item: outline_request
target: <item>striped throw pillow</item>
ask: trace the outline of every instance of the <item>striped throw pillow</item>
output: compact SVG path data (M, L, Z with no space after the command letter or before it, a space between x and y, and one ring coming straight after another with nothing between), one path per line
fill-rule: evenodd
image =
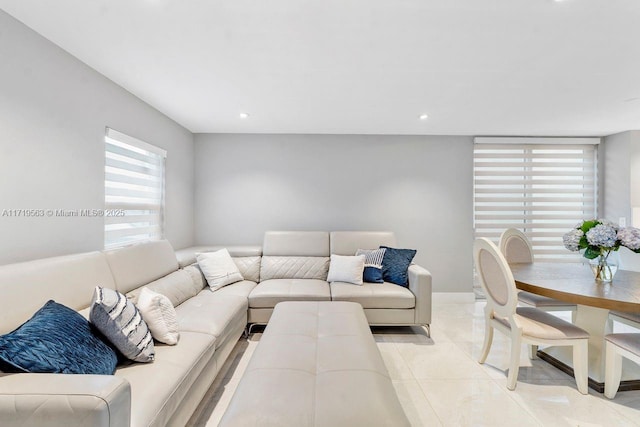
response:
M358 249L355 255L365 255L365 266L363 274L363 281L373 283L383 283L382 264L385 252L384 248L374 250Z
M155 354L153 339L148 327L135 305L122 294L112 289L96 287L90 311L90 322L128 359L139 362L150 362L154 360Z

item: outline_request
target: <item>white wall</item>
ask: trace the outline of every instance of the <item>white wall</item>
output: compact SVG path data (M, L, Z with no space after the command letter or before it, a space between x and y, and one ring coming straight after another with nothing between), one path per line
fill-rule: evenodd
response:
M193 187L194 183L193 160L193 135L185 129L0 10L0 264L48 256L103 249L103 220L99 218L34 218L1 216L4 209L101 209L104 204L104 130L108 126L168 150L166 178L166 236L177 249L193 244Z
M435 292L470 292L472 285L472 137L406 136L285 135L229 134L197 134L195 140L196 168L196 241L200 244L261 244L265 230L390 230L395 232L400 246L418 249L416 262L432 271Z
M604 217L617 223L621 217L625 219L628 226L640 227L640 223L633 223L633 206L640 206L640 131L627 131L604 138L603 148L604 154L602 166L604 170L604 192L601 198L604 202ZM622 268L640 270L640 255L621 247L619 254Z

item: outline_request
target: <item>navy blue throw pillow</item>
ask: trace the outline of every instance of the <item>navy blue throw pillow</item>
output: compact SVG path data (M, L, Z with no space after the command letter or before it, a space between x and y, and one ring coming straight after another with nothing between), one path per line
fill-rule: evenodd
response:
M97 374L110 375L114 373L117 362L117 355L114 349L104 342L92 328L89 322L74 310L50 300L27 321L15 330L0 337L0 370L6 372L55 373L84 374Z
M370 283L383 283L384 281L382 275L381 268L369 266L365 266L363 273L363 281Z
M386 249L382 248L380 249L370 250L362 249L358 249L355 256L365 255L365 265L363 273L363 281L371 283L383 283L382 264L383 257Z
M407 271L417 251L412 249L402 249L392 248L384 246L379 247L386 249L382 263L382 273L384 281L407 287L408 285L408 276Z

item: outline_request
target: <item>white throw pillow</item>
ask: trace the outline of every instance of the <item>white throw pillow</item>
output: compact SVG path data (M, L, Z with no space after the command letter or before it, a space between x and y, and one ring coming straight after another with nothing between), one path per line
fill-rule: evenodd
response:
M158 341L166 344L173 345L177 344L179 339L178 321L176 312L169 298L159 293L153 291L145 287L141 289L136 306L147 324L153 338Z
M363 274L365 262L365 255L353 256L344 256L333 254L331 254L330 264L327 281L332 282L345 282L357 285L363 285Z
M242 275L230 255L227 249L225 248L217 251L197 254L197 262L205 277L210 287L214 291L229 284L244 280Z

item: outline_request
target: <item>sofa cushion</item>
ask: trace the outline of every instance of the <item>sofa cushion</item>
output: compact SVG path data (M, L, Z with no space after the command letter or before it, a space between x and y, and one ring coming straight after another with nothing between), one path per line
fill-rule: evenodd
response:
M388 282L380 283L369 283L365 282L362 286L354 286L350 283L336 282L330 283L331 297L333 301L347 301L356 302L366 309L378 308L391 309L410 309L415 307L415 295L408 289Z
M153 338L158 341L170 345L174 345L178 343L179 337L178 323L175 308L169 299L165 296L150 290L144 286L138 299L137 306L143 318L148 326Z
M232 257L232 258L239 270L245 280L256 282L260 282L260 278L261 256L252 256L250 257Z
M260 272L260 280L263 281L274 279L314 279L326 281L330 262L329 257L284 256L262 256Z
M93 374L112 375L118 362L116 352L91 329L89 322L74 310L50 300L26 322L13 332L0 337L0 370L6 372L54 373L79 374Z
M152 364L127 364L118 368L115 375L125 379L131 384L131 426L165 426L174 412L189 393L192 386L204 368L210 361L214 353L215 338L207 334L188 332L182 332L179 344L175 346L156 345L156 361Z
M236 325L246 325L248 304L246 297L221 294L205 288L200 294L182 304L176 308L180 331L204 333L212 336L216 338L216 345L222 345L224 342L223 338L229 331L234 330Z
M252 281L244 280L224 287L216 292L217 294L222 295L228 295L239 296L248 299L250 292L258 285Z
M174 307L180 304L190 298L198 294L204 288L204 281L197 281L201 275L197 267L191 267L173 272L166 276L145 285L144 287L168 297ZM142 286L126 294L127 298L131 299L136 304L140 293L143 288Z
M128 359L140 362L153 362L155 353L152 336L147 326L135 305L123 295L115 290L98 287L96 286L90 311L90 322Z
M117 290L125 294L136 288L158 279L178 270L178 263L173 249L170 243L166 240L159 240L142 243L122 248L110 250L104 252L114 277Z
M330 301L331 299L329 284L325 280L309 279L273 279L260 282L253 290L249 296L249 306L252 308L273 308L278 303L284 301Z
M197 263L193 264L185 267L181 270L189 274L197 290L196 295L207 285L206 279L203 274Z

